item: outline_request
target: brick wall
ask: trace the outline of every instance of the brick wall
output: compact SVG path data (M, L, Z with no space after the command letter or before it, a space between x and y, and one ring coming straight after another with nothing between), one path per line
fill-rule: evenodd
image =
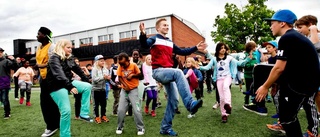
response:
M201 41L205 41L205 38L193 30L175 17L173 16L171 16L172 32L172 41L177 45L180 47L186 47L184 48L191 47L196 45ZM179 57L182 62L184 62L184 61L187 56L181 56ZM196 56L196 54L192 54L189 56Z

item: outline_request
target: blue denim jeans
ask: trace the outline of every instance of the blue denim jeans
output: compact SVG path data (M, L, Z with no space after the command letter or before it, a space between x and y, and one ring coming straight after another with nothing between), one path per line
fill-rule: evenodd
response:
M178 91L184 104L184 105L187 109L189 112L191 110L191 106L193 102L194 101L190 92L189 86L187 80L184 76L182 70L173 68L158 68L153 70L153 78L164 86L167 93L168 98L167 101L167 106L166 108L164 117L161 124L161 131L166 131L172 128L172 120L173 120L178 101L177 98L176 89L177 88ZM176 88L173 86L176 84Z
M10 104L8 95L9 93L9 89L0 89L0 94L1 102L3 103L4 107L4 114L10 114L11 109L10 108Z

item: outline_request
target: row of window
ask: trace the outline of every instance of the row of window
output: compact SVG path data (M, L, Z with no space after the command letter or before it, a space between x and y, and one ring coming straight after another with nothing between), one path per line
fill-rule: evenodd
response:
M137 30L133 30L129 31L121 32L119 33L120 39L135 37L137 37ZM114 40L113 35L114 34L105 34L107 35L102 35L98 36L98 42L108 41L110 40ZM89 37L87 38L83 38L79 40L80 44L88 44L93 43L93 37ZM145 30L147 35L152 34L156 34L156 30L155 27L150 27L152 28L146 28L146 30ZM75 45L75 41L73 40L71 40L72 45Z

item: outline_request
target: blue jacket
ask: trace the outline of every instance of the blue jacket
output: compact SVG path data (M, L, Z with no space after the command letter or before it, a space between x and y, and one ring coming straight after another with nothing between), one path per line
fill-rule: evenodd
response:
M191 70L193 70L195 74L198 79L198 81L203 81L203 77L201 73L198 69L194 68ZM190 68L187 68L183 70L184 74L188 74L187 73L189 69Z
M231 77L234 79L236 77L237 71L237 66L241 66L244 62L240 62L233 58L231 61L230 66L229 65L230 69ZM209 52L208 54L207 52L206 57L211 59L209 63L205 66L200 66L200 70L208 70L212 68L212 66L216 66L217 63L216 58L217 57L212 56ZM217 79L217 74L218 68L216 67L214 67L214 73L212 78L215 83Z

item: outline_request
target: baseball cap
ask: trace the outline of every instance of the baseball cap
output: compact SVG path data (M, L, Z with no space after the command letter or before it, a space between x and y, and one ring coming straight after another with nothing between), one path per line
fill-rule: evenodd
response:
M95 56L94 60L96 61L102 59L103 59L105 58L101 55L96 55L98 56Z
M285 22L289 24L294 24L297 19L297 17L292 11L285 9L284 10L280 10L275 13L272 17L273 18L266 18L263 20L270 21L278 21Z
M0 51L4 52L3 51L5 50L0 47Z
M264 47L268 45L272 45L276 48L278 48L278 46L277 42L273 40L273 41L264 42L262 45Z

